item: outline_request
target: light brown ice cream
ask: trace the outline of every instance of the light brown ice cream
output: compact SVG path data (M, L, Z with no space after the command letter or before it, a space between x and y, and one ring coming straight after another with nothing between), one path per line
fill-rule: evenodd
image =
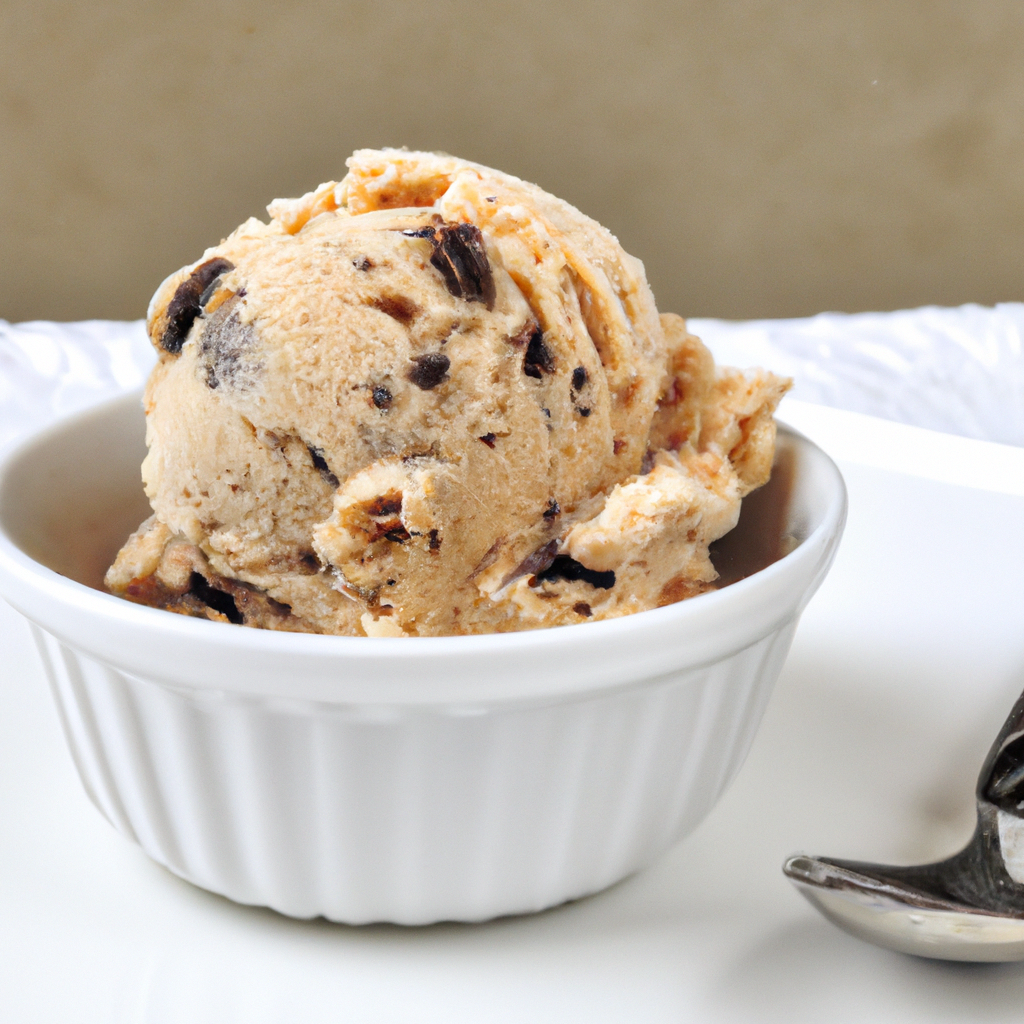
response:
M326 184L301 199L272 202L269 225L253 219L162 284L151 303L147 327L161 357L146 390L148 456L142 474L155 513L126 544L106 577L112 592L172 610L265 627L354 635L432 635L527 629L628 614L698 594L714 582L707 546L736 525L742 496L769 479L774 443L773 411L789 383L767 373L716 369L708 352L677 316L658 314L641 265L601 226L538 187L487 168L442 155L388 150L356 152L343 182Z

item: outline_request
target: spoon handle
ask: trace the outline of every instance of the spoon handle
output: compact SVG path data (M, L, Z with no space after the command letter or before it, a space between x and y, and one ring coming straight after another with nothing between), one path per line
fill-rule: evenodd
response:
M1024 818L1024 692L1016 702L988 754L979 775L976 793L979 804L988 803L1016 817Z

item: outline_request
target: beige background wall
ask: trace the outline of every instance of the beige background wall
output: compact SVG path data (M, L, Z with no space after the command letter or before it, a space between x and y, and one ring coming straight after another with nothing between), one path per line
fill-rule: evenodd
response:
M661 306L691 315L748 317L1024 298L1024 5L1017 0L852 0L848 2L669 2L665 0L374 2L191 2L7 0L0 6L0 319L140 317L155 284L276 196L297 194L344 173L343 159L353 148L386 144L445 150L531 178L606 223L645 262Z

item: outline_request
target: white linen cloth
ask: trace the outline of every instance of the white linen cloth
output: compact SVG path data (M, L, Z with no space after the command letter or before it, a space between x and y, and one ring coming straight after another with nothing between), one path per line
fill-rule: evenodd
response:
M810 318L733 322L691 319L689 328L705 340L721 364L762 367L794 377L794 398L972 438L1024 447L1024 303L1004 303L991 308L972 304L954 308L927 307L897 312L846 314L824 313Z
M156 357L146 335L143 322L93 321L62 323L38 321L13 324L0 320L0 447L19 437L33 432L52 420L141 385L146 379Z

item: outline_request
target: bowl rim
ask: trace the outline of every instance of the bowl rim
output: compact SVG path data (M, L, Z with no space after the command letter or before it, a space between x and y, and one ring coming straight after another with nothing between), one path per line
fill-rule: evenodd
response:
M183 649L219 650L225 661L230 657L289 659L299 666L316 662L388 665L390 674L407 672L412 664L434 665L507 658L523 659L524 665L557 655L563 661L583 643L588 648L609 650L633 640L695 639L726 616L737 618L755 605L776 604L746 630L733 630L732 653L750 646L800 613L830 567L846 520L847 494L842 475L831 458L803 434L778 419L778 427L814 460L826 501L821 517L796 548L768 566L726 587L666 606L599 621L501 633L399 638L356 637L263 630L199 619L129 602L64 576L37 561L15 542L4 521L10 474L34 449L51 444L69 431L84 428L89 420L113 413L115 405L128 403L140 393L137 388L61 418L9 447L0 458L0 595L30 620L71 646L129 671L139 655L112 656L109 641L69 624L75 615L99 625L180 644ZM683 660L687 668L720 660L722 653L701 649ZM170 669L158 679L170 685L190 685ZM525 691L555 694L565 687L529 686ZM220 689L247 692L266 688L229 685ZM400 697L382 681L382 698ZM572 691L608 688L598 680L593 687L573 686ZM200 688L217 689L207 681ZM489 696L484 685L480 697Z

